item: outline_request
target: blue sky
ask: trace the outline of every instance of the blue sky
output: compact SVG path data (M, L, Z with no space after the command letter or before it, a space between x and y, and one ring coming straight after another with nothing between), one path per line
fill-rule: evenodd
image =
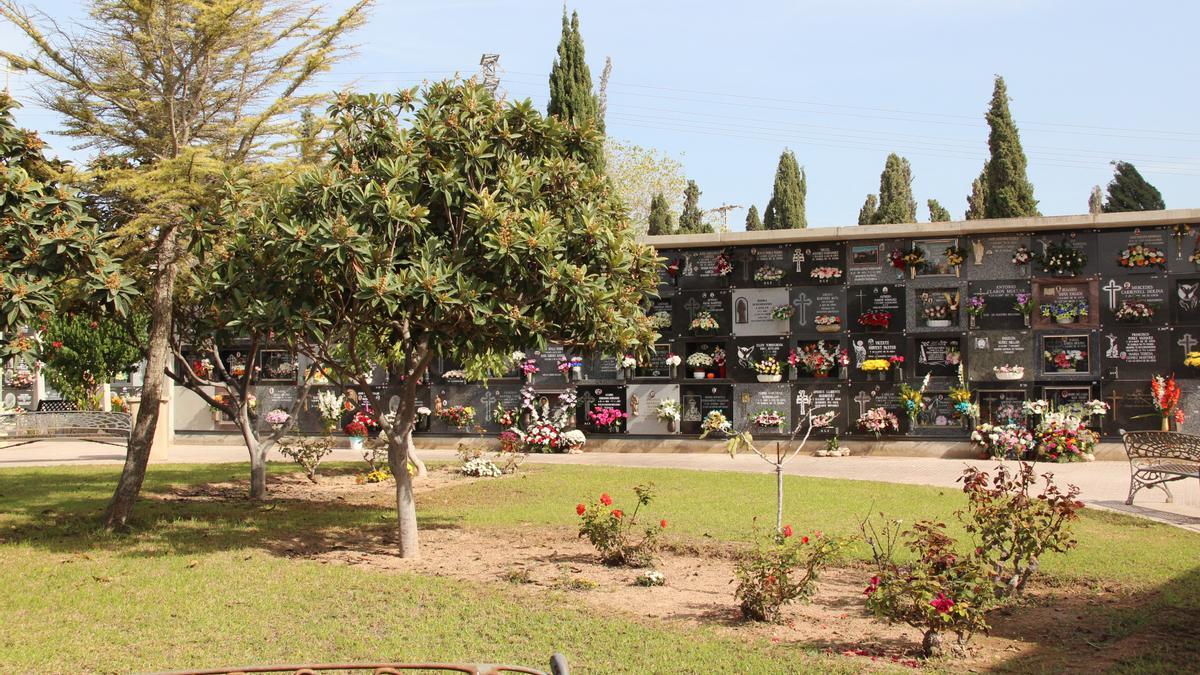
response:
M678 156L703 191L702 208L727 203L765 207L779 153L786 146L795 151L808 176L808 214L810 227L853 224L866 193L875 191L886 154L895 150L911 161L920 220L926 219L925 199L936 198L960 219L970 185L986 155L985 113L995 73L1005 76L1042 213L1049 215L1084 213L1090 187L1109 181L1112 158L1132 161L1162 192L1169 208L1200 206L1199 61L1190 47L1200 5L1178 2L920 0L911 2L860 0L797 2L652 2L583 0L570 6L579 11L588 59L597 83L606 55L613 58L607 125L609 134ZM547 76L559 35L562 4L556 1L486 2L479 0L380 0L368 27L356 35L358 54L321 79L322 87L390 90L422 80L475 72L482 52L501 53L502 88L511 98L531 98L544 108ZM56 128L54 117L28 100L20 122L45 133ZM82 15L81 2L41 0L33 4L64 21ZM13 76L12 89L19 97L28 92L27 76ZM77 159L66 139L47 137L55 149ZM12 27L0 26L0 43L17 44ZM731 229L741 229L745 210L730 214ZM349 3L330 2L331 11Z

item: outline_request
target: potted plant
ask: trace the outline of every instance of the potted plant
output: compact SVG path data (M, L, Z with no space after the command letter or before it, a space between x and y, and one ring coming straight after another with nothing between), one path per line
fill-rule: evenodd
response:
M849 448L842 448L836 435L827 440L825 447L816 451L815 455L819 457L835 457L850 456Z
M987 304L985 296L977 294L971 297L966 308L969 318L969 325L970 329L977 329L977 320L985 313Z
M1135 244L1122 250L1119 255L1118 264L1123 267L1134 268L1155 267L1161 270L1166 270L1167 260L1165 252L1143 244Z
M715 332L720 328L719 324L713 315L708 311L699 311L691 321L689 326L692 331L697 334L706 334Z
M899 387L898 392L899 397L902 407L910 422L910 425L914 423L917 417L924 408L924 402L923 397L929 383L930 378L930 374L926 374L919 389L915 389L906 383L902 383Z
M279 408L269 411L264 417L264 421L275 431L280 430L290 419L289 413Z
M1088 317L1088 304L1083 301L1063 301L1044 304L1041 307L1041 315L1045 318L1051 319L1059 324L1070 324Z
M870 377L877 375L874 379L883 380L891 365L887 359L881 358L867 359L861 362L858 367Z
M1062 373L1074 373L1079 363L1086 357L1086 353L1081 350L1073 349L1044 350L1044 358L1047 363L1055 367L1055 372Z
M667 355L665 362L668 366L670 370L670 375L671 379L675 379L677 376L677 367L683 362L680 356L672 352Z
M756 270L753 276L755 282L766 285L773 285L779 283L784 278L784 270L770 265L763 265Z
M336 428L341 417L346 410L347 403L342 395L328 390L318 391L317 400L317 407L326 433L331 435Z
M1154 308L1150 304L1143 301L1133 300L1123 300L1121 305L1115 313L1115 320L1126 323L1144 323L1152 319L1154 315Z
M351 420L343 428L350 441L350 446L352 450L361 450L370 431L377 424L367 415L361 411L356 413Z
M813 321L817 332L826 333L840 332L841 328L840 317L833 314L818 314Z
M950 318L950 309L947 305L935 304L927 304L923 309L922 313L927 327L932 327L939 328L951 326L952 322Z
M1030 319L1033 309L1032 294L1019 292L1016 296L1016 300L1013 308L1020 312L1023 318L1025 327L1029 328L1031 324Z
M777 410L773 409L765 409L757 412L752 418L752 422L754 426L767 432L781 433L786 430L786 420L782 414Z
M772 318L775 322L776 331L780 333L786 333L789 329L789 322L795 312L795 308L790 305L777 305L772 308L771 314Z
M841 279L843 275L842 270L836 267L830 266L819 266L810 271L810 277L820 283L829 283Z
M768 357L764 359L753 363L753 368L755 371L759 382L768 382L772 383L781 381L782 377L780 363L773 357Z
M677 432L678 424L681 417L681 406L678 400L674 399L663 399L658 404L655 411L656 417L660 422L666 423L668 432L673 434Z
M1016 366L1004 364L993 367L993 372L997 380L1002 380L1006 381L1015 380L1021 380L1024 376L1024 368L1021 366Z
M956 246L949 246L944 251L944 255L948 264L953 268L956 277L961 277L961 266L966 260L966 253L963 248Z
M695 379L706 379L708 370L714 366L714 361L710 355L702 351L698 351L691 354L687 359L687 364L692 370L692 377Z

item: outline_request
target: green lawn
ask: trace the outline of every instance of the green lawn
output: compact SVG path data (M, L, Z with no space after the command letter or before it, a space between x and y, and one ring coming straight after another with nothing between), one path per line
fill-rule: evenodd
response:
M139 504L135 533L118 537L96 529L96 519L112 489L116 466L0 470L0 562L5 588L0 598L0 672L157 669L270 662L391 659L498 660L544 667L550 652L567 651L576 672L665 672L683 666L685 672L848 672L862 664L720 630L628 619L593 610L569 593L540 593L499 583L466 584L447 579L388 573L288 558L289 539L299 532L320 533L347 527L384 528L394 520L389 509L280 500L264 506L243 501L180 504L147 500ZM518 478L453 486L420 496L421 525L502 528L530 523L562 528L566 537L575 523L574 505L606 491L629 504L632 484L654 481L659 491L651 512L671 520L672 539L679 544L743 539L755 514L769 524L773 514L773 477L750 474L539 465ZM1169 632L1195 633L1194 618L1200 609L1200 535L1112 514L1086 512L1078 527L1080 550L1045 562L1049 576L1063 581L1118 584L1146 600L1138 608L1111 612L1112 636ZM800 530L852 535L865 512L879 510L905 519L951 517L963 498L954 490L819 479L788 478L787 519ZM244 478L245 465L154 466L145 489L157 493L170 486ZM1164 665L1163 654L1149 652L1128 663L1130 672L1151 672Z

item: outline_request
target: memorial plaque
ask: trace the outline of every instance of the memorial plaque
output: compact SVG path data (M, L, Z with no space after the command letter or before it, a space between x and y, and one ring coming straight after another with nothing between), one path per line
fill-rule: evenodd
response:
M317 402L321 392L328 391L336 395L342 393L339 388L331 386L312 386L309 390L304 403L297 414L297 426L300 431L306 433L313 433L322 432L324 428L319 406Z
M722 336L731 334L732 323L731 294L728 290L718 291L682 292L677 295L673 310L675 314L674 324L683 335L704 336L713 335ZM717 322L717 328L707 331L699 327L693 328L692 322L706 314Z
M1200 252L1200 223L1174 225L1167 229L1169 236L1168 253L1168 269L1171 274L1194 274L1200 271Z
M1128 327L1117 327L1102 329L1099 335L1102 373L1105 378L1117 380L1138 379L1150 379L1153 375L1165 372L1168 368L1170 331L1165 327L1158 326Z
M1043 334L1038 336L1039 340L1041 356L1038 360L1038 368L1041 375L1061 377L1065 376L1090 377L1094 361L1089 333L1072 333L1070 334Z
M809 380L795 384L792 405L792 421L793 426L810 414L817 416L833 411L835 415L829 426L814 428L810 438L825 438L849 433L849 427L853 422L847 415L845 386L839 383L826 380Z
M659 269L659 288L673 289L677 287L679 274L682 268L682 255L683 251L679 249L656 249L657 256L665 259L663 264Z
M431 429L438 433L468 433L473 431L474 425L482 423L488 413L483 407L479 398L486 391L482 386L461 384L446 384L432 388L433 402L431 408L433 415L431 422ZM471 425L460 427L450 424L443 418L437 415L438 411L457 406L471 407L474 412L474 419Z
M948 391L940 391L931 389L926 391L923 401L923 407L910 422L912 432L941 435L947 433L960 434L964 432L965 422L954 415L954 402L950 399Z
M1056 277L1071 278L1070 274L1058 275L1057 270L1042 263L1052 247L1065 244L1086 256L1086 262L1074 277L1089 277L1099 272L1097 236L1095 232L1084 230L1039 233L1031 236L1030 247L1035 257L1031 265L1031 274L1035 277Z
M960 335L934 336L909 338L909 353L913 355L911 369L906 369L915 378L919 379L930 373L934 378L957 378L959 366L963 363L963 354L962 343L964 338Z
M967 261L962 268L966 275L974 280L1011 280L1028 279L1030 275L1030 238L1023 234L1000 234L969 237L963 245L967 253Z
M599 427L591 421L589 414L594 412L601 408L617 409L623 413L628 413L626 405L626 385L587 385L578 387L577 425L586 432L596 434L611 434L624 433L626 429L626 420L622 419L609 426ZM643 412L639 408L639 416Z
M1177 325L1200 326L1200 277L1173 278L1169 280L1169 290L1171 309L1171 322Z
M668 296L652 299L649 303L646 314L651 319L654 329L666 338L674 337L680 333L679 329L674 325L675 315L673 308L674 296Z
M273 410L279 409L290 411L292 405L296 402L299 392L299 388L295 386L283 385L259 385L254 388L254 393L258 401L258 409L261 413L260 417Z
M848 289L847 297L848 315L848 330L861 331L902 331L905 326L905 287L901 285L874 285L856 287ZM874 321L883 321L884 325L870 322Z
M1113 327L1118 324L1133 325L1144 324L1165 325L1169 317L1168 296L1168 278L1164 277L1136 277L1132 278L1108 277L1101 277L1099 309L1100 313L1099 319L1101 324L1107 327ZM1143 316L1148 312L1150 316Z
M738 380L752 381L756 379L757 373L753 367L754 363L773 356L780 365L780 374L786 377L788 364L789 343L787 337L743 337L733 340L734 348L732 362L732 376Z
M734 286L739 288L784 286L788 283L791 252L791 246L776 245L774 246L739 247L732 250L733 272L730 276Z
M1099 261L1099 270L1103 275L1144 274L1165 273L1168 266L1168 248L1169 230L1162 228L1139 228L1132 230L1103 230L1098 235L1100 256Z
M961 265L953 265L949 259L948 249L959 247L959 239L951 237L944 238L916 239L911 242L911 246L904 251L920 249L924 253L925 264L916 273L915 277L960 277L962 273Z
M871 383L851 384L848 389L847 410L847 418L848 433L861 437L874 438L873 434L861 430L856 422L871 409L881 407L896 416L901 425L901 431L907 428L908 422L895 385L888 383ZM899 432L889 431L882 435L883 438L899 436Z
M789 306L789 292L787 288L746 288L732 291L732 334L736 336L757 335L779 335L788 332L789 319L778 320L773 318L772 313L777 307L785 308Z
M686 435L697 435L701 433L701 424L705 416L712 411L719 411L730 421L734 420L732 384L685 384L680 386L682 409L682 433Z
M790 385L785 383L779 384L737 384L733 385L734 399L734 425L739 428L750 424L750 431L754 436L767 435L781 435L790 434L792 427L792 398ZM755 415L765 411L774 411L784 418L783 428L776 427L764 428L753 425L751 421Z
M258 382L270 382L274 383L287 382L296 383L298 371L297 358L285 350L264 350L259 353L260 369L258 376Z
M799 285L843 285L846 279L845 246L840 242L817 244L796 244L793 255L794 268L799 267L799 273L793 282Z
M1173 327L1171 331L1168 345L1169 363L1168 370L1180 378L1195 378L1200 379L1200 367L1186 365L1185 360L1189 352L1200 351L1200 329L1193 327Z
M791 330L795 333L839 333L847 328L846 313L846 288L842 286L823 287L801 286L791 288L790 301L795 310L791 322Z
M1025 388L1011 388L1007 389L977 389L977 399L980 410L980 421L998 425L1013 423L1018 424L1024 424L1028 421L1022 405L1027 399L1027 394Z
M1107 436L1117 435L1120 429L1127 431L1155 431L1161 429L1161 417L1155 408L1149 385L1146 381L1121 381L1106 384L1103 399L1110 407L1109 413L1103 417L1103 433Z
M682 249L679 258L678 286L683 289L710 289L727 288L729 284L729 277L737 272L729 255L724 249Z
M1091 328L1099 326L1099 288L1096 280L1075 279L1071 280L1036 278L1032 283L1034 302L1034 310L1032 316L1032 324L1034 328ZM1079 312L1082 307L1085 313Z
M247 351L242 349L232 348L227 350L219 348L218 353L227 372L234 378L240 378L247 368L251 366L247 361ZM252 373L250 382L254 382L258 380ZM214 369L213 379L219 379Z
M911 332L933 332L960 329L966 325L964 318L966 313L962 308L966 293L965 283L960 286L947 284L940 284L934 287L921 287L919 280L908 286L908 316L907 329Z
M1196 435L1200 435L1200 382L1184 382L1180 384L1182 391L1179 405L1183 408L1185 415L1184 424L1177 426L1180 432Z
M821 379L826 378L847 379L850 366L844 366L840 363L843 355L849 358L849 352L845 345L846 339L840 335L822 338L801 338L796 341L797 364L795 370L799 379ZM824 366L824 374L819 373ZM878 337L873 333L870 338Z
M608 355L594 354L584 358L584 366L585 378L588 380L614 380L618 379L621 373L618 356Z
M872 359L889 359L894 356L906 357L904 346L905 337L901 334L895 333L868 333L851 335L849 344L850 368L849 378L857 382L878 380L882 379L891 380L893 376L891 372L877 373L866 372L860 369L864 361Z
M497 407L502 406L505 410L519 413L522 405L522 386L508 384L506 385L489 385L487 391L481 394L479 401L480 409L477 410L476 421L482 424L485 430L491 433L498 433L504 429L496 420ZM545 389L537 392L538 398L534 400L539 406L543 403L540 399L545 398L545 404L552 411L559 407L556 393L552 399L550 394ZM570 389L563 384L561 390Z
M415 401L417 409L425 408L429 410L430 414L424 415L418 414L415 420L414 427L414 433L423 433L427 432L431 429L432 421L432 394L430 386L424 385L417 388ZM486 419L490 422L491 411L486 411Z
M551 344L541 349L527 350L527 358L533 360L539 369L534 378L535 384L554 384L566 381L563 376L557 369L558 365L561 360L568 356L564 346Z
M669 378L671 374L670 368L666 362L668 355L673 353L670 343L661 342L654 345L653 350L648 359L640 359L634 375L639 378Z
M869 241L851 241L846 244L847 258L846 266L848 283L856 285L869 284L873 285L902 282L906 277L905 273L893 266L891 255L893 250L899 250L907 245L903 240Z
M693 340L682 344L682 356L684 360L682 366L684 370L683 376L689 379L706 379L727 378L733 365L729 363L729 344L723 340ZM698 352L706 353L713 361L712 365L694 366L688 363L688 358ZM703 373L705 377L697 377L698 373Z
M1023 314L1017 308L1017 294L1029 295L1031 291L1030 282L1020 280L970 282L968 295L963 304L963 311L966 312L972 299L976 297L982 298L984 303L982 314L973 319L968 315L968 325L980 330L1007 330L1026 328Z
M679 384L638 384L627 386L628 412L627 428L629 434L657 434L678 433L679 424L674 425L675 432L670 430L667 422L659 420L656 412L659 404L666 400L679 401Z
M997 369L1004 367L1021 367L1021 376L1011 381L1030 382L1038 372L1037 367L1040 357L1034 348L1034 337L1031 331L1024 331L974 331L969 334L966 341L967 348L966 371L968 380L976 382L992 382L1001 381L1001 375L997 375Z

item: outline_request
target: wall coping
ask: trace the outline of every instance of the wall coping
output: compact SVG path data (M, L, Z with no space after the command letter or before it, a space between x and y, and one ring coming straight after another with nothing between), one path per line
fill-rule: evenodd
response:
M1200 208L1057 216L900 224L836 226L785 230L720 232L713 234L684 234L645 236L642 241L658 248L681 248L825 241L975 235L980 234L1018 232L1034 232L1092 228L1103 229L1138 227L1151 227L1200 222Z

